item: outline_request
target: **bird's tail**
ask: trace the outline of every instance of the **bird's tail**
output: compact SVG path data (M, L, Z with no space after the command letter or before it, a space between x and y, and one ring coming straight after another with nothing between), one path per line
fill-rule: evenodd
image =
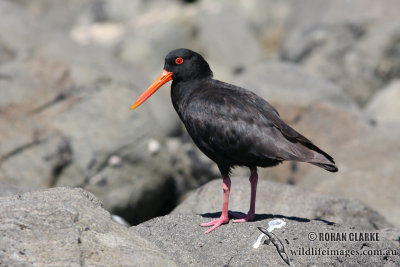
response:
M338 167L334 164L332 163L319 163L309 162L312 164L322 168L330 172L336 172L338 171Z
M307 162L322 168L330 172L337 172L338 168L335 164L335 162L332 156L331 156L327 153L319 148L309 141L307 142L302 142L302 146L303 145L313 151L314 157L312 160L307 160Z
M285 152L290 152L286 155L288 160L306 162L312 164L331 172L337 172L338 168L335 164L333 157L315 145L309 140L288 126L286 130L290 129L292 134L294 137L289 136L285 136L288 146Z

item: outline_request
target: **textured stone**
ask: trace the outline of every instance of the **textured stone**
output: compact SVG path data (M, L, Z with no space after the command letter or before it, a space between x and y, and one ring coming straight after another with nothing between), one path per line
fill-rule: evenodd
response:
M268 223L277 218L259 215L254 222L236 224L231 222L222 226L208 234L204 234L204 229L197 224L202 221L216 217L216 214L190 215L179 215L175 214L156 218L131 229L140 233L142 237L154 243L180 266L286 266L285 262L278 253L277 247L282 250L282 246L291 266L365 266L369 265L380 266L395 266L400 264L399 249L396 243L385 238L379 230L367 230L357 227L350 227L317 220L310 220L304 217L278 217L287 224L281 228L273 230L270 234L274 238L272 242L265 244L266 237L262 238L261 245L257 249L253 247L261 233L257 227L268 228ZM347 241L325 241L319 237L331 233L346 236ZM378 236L379 241L350 241L351 235L366 235L371 236ZM361 255L365 253L374 253L375 250L383 253L379 256L367 255ZM314 233L317 238L314 242L309 240ZM327 255L329 252L338 254Z
M392 226L382 216L361 202L353 199L351 200L341 197L331 196L299 188L294 186L271 182L259 179L257 192L256 205L256 214L263 216L267 216L278 217L282 216L324 220L336 223L353 226L358 226L367 229L380 229ZM189 194L187 198L171 213L176 214L206 214L219 216L222 206L222 184L221 180L214 180ZM250 201L250 184L247 178L241 177L234 177L232 180L231 192L229 204L229 210L237 212L247 213Z
M293 2L291 14L287 22L287 32L283 42L281 58L299 63L308 70L322 77L329 79L340 86L361 105L365 104L374 93L392 79L397 77L400 69L398 42L400 34L396 11L400 7L399 2L390 0L379 2L373 1L331 1L318 3L314 1L306 0Z
M20 195L0 198L0 231L1 235L0 250L0 265L9 266L103 266L176 266L174 262L152 244L139 236L135 231L128 231L128 228L113 222L109 213L102 208L102 204L91 194L81 189L63 188L56 188L43 191L30 192Z
M9 196L17 194L21 194L25 191L28 191L28 189L19 187L15 185L11 184L8 183L1 180L0 181L0 197ZM0 175L1 177L1 173Z
M304 187L316 189L321 192L355 198L362 201L382 214L392 223L397 226L400 226L400 210L397 208L400 201L398 172L400 172L400 166L396 160L390 160L400 158L400 144L399 140L400 132L398 125L392 125L391 127L387 126L383 129L377 128L371 128L367 130L358 138L351 141L345 146L337 151L337 161L340 167L340 171L334 175L313 171L306 175L299 185Z
M9 183L32 188L41 188L70 185L84 187L96 193L110 211L120 211L129 214L138 214L130 223L136 223L160 213L170 201L159 201L158 194L171 196L171 169L168 162L168 152L166 148L162 128L154 121L151 106L144 106L135 113L129 110L136 96L142 93L147 83L143 75L134 68L126 69L101 50L78 46L43 20L37 19L13 3L6 1L0 1L0 46L5 50L10 50L9 55L1 59L0 70L1 95L0 100L0 179ZM119 167L108 163L111 157L120 157ZM148 145L155 142L159 145L157 151L149 150ZM153 191L157 194L146 194ZM143 205L148 208L141 209ZM161 194L165 188L165 194Z

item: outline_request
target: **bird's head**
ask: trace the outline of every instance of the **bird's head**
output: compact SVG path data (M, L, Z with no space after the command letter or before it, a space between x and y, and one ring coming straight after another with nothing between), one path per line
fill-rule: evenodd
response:
M164 68L161 74L157 78L149 87L136 101L131 107L132 110L136 108L144 102L164 84L172 79L177 82L181 81L185 81L212 77L212 72L209 65L201 55L195 52L188 49L180 48L182 49L173 50L166 55L165 61Z

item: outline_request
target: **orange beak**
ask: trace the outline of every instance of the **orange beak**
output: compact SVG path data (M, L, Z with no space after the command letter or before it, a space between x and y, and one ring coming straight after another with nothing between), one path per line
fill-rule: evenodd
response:
M172 77L173 73L165 70L163 70L161 74L157 78L148 88L135 102L131 107L130 109L132 110L136 108L144 102L153 94L164 84L172 79Z

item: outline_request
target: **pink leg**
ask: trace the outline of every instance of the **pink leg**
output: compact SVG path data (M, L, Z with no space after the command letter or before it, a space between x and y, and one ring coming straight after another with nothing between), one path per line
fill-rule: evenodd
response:
M241 222L245 222L249 221L254 220L255 216L255 209L256 195L258 178L257 169L252 167L251 171L251 175L249 179L249 180L251 184L251 194L250 207L249 211L247 215L245 215L238 213L231 212L230 214L238 219L233 220L233 222L237 223Z
M229 176L225 176L227 177L223 177L223 203L222 212L220 218L207 223L205 223L199 224L204 227L211 226L213 226L204 233L208 233L212 231L221 225L226 223L229 221L228 212L229 195L230 191L231 183Z

